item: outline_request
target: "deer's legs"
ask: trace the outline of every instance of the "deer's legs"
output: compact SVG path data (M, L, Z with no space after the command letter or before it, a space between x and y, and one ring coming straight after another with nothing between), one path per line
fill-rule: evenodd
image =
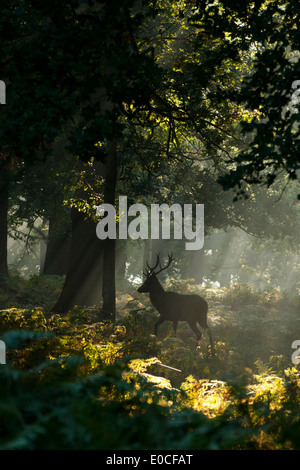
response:
M158 326L164 322L165 321L161 316L155 324L154 327L154 332L155 336L157 336Z
M200 342L200 340L202 336L202 334L197 327L195 322L188 322L189 325L192 330L195 334L198 342L199 340Z
M176 336L177 329L178 323L178 321L173 321L173 327L175 335Z

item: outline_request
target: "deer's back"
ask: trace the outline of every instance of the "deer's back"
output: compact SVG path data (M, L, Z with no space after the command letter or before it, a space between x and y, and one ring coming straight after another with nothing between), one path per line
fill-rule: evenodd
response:
M156 298L150 297L153 304L160 314L167 320L176 320L180 321L195 320L195 321L199 320L199 317L206 317L206 315L208 308L207 302L203 298L198 295L194 294L186 295L188 294L180 294L173 292L165 292L164 294Z

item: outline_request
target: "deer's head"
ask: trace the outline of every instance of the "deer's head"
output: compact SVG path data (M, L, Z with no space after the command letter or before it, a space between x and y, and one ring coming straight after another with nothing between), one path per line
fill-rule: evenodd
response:
M137 290L140 293L146 293L151 291L155 285L159 284L159 283L156 276L160 273L168 268L174 259L171 252L171 255L168 255L168 261L166 266L162 267L161 264L160 260L159 255L157 255L156 264L152 267L151 268L147 262L146 264L148 269L143 272L143 273L146 278L144 282Z

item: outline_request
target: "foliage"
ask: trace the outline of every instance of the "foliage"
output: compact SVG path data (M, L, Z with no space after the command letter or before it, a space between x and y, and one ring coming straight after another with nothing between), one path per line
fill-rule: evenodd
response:
M60 291L64 281L64 277L52 275L52 276L31 275L27 280L15 270L10 270L10 278L8 282L8 289L0 297L0 309L13 306L16 307L30 306L34 307L35 306L44 307L50 309L56 299L58 294Z
M163 325L157 339L152 334L156 314L147 299L136 299L128 294L119 295L117 323L99 321L99 307L89 308L75 307L65 316L53 314L44 306L27 305L12 307L13 299L0 313L0 334L7 347L7 365L1 364L0 449L282 449L300 449L299 434L300 375L297 368L291 364L291 343L299 333L298 318L299 299L285 299L275 291L255 292L243 286L219 290L205 289L186 282L181 284L181 290L199 292L206 297L210 305L209 318L214 337L215 355L212 359L204 341L198 349L190 331L182 323L175 338L169 324ZM32 303L48 295L47 290L56 289L52 279L43 278L41 283L36 277L27 281L31 286L36 283L32 296ZM281 313L284 305L284 319Z
M297 149L299 144L299 116L298 99L293 99L293 83L298 79L298 65L300 44L297 29L300 13L299 6L296 2L282 0L277 2L256 2L253 9L253 2L243 2L245 10L241 12L240 7L232 8L239 16L238 24L233 20L227 31L231 30L231 37L237 49L241 50L246 43L255 50L255 56L250 73L243 82L237 101L244 104L249 111L255 111L251 118L242 120L241 125L242 135L250 137L250 145L240 151L238 156L234 159L234 163L220 180L225 188L236 187L238 197L246 194L247 183L252 184L263 183L270 186L283 171L287 177L287 184L294 180L298 180L299 160ZM248 34L246 42L244 33Z

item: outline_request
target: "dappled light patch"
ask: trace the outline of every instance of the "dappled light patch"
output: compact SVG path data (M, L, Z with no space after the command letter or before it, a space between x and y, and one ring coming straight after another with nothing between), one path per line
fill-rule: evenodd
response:
M192 376L188 376L181 385L182 390L184 390L187 397L187 403L194 409L202 412L209 417L214 417L223 413L231 402L230 388L224 381L203 379L198 381Z

